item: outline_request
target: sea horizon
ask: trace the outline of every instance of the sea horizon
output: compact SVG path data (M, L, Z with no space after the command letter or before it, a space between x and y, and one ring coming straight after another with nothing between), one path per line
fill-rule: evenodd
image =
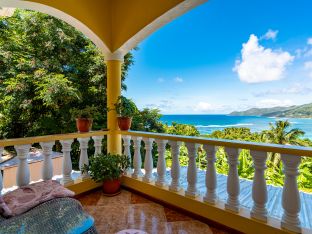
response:
M299 128L305 132L303 138L307 138L312 139L312 119L306 118L269 117L259 116L234 116L227 114L163 114L160 120L162 123L170 125L174 122L182 124L188 124L193 125L197 128L201 135L211 134L213 131L220 130L231 127L245 127L251 129L252 132L260 132L264 130L269 129L269 123L273 123L277 120L288 120L291 124L291 128Z

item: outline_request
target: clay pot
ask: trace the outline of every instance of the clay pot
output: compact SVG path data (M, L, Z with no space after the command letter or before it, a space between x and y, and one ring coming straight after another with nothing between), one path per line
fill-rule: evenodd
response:
M110 196L116 195L119 194L120 190L120 188L121 184L120 179L116 179L112 180L107 180L103 182L103 191L105 195Z
M117 117L118 125L120 130L125 131L129 130L131 126L132 118L130 117Z
M90 131L92 127L93 119L89 118L77 118L76 121L77 130L80 132L88 132Z

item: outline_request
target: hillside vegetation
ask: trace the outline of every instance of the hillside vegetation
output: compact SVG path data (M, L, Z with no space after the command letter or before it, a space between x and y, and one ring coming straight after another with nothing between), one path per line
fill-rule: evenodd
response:
M312 116L312 103L301 105L287 107L283 107L263 108L252 108L245 111L235 111L229 114L232 116L259 116L274 117L278 117L299 118L311 118Z

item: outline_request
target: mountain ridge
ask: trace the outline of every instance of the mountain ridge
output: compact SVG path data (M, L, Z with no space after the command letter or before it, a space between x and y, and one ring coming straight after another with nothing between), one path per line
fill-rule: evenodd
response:
M257 116L274 117L278 117L299 118L312 118L312 103L308 103L308 104L299 105L295 105L287 107L280 107L280 106L269 108L251 108L244 111L235 111L230 113L229 115L234 116Z

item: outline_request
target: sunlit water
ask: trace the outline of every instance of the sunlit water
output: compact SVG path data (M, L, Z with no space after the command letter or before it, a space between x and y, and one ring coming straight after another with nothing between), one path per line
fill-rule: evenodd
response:
M269 128L269 123L273 123L277 120L284 120L288 119L292 125L291 124L291 128L298 128L306 132L304 137L312 139L312 119L290 118L277 118L254 116L240 116L218 115L163 115L161 119L162 122L171 125L172 122L175 122L183 124L190 124L194 125L198 129L201 134L209 134L216 130L221 130L228 127L245 127L250 128L252 132L259 132Z

